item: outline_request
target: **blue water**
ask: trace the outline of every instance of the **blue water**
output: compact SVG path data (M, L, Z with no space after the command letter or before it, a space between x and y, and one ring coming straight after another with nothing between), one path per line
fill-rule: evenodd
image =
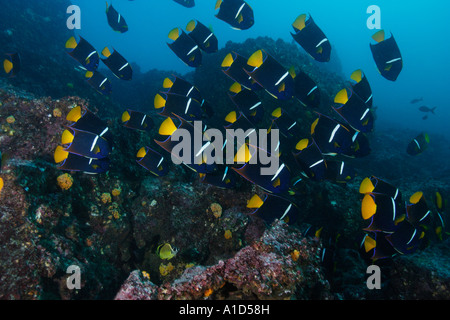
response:
M241 42L249 38L264 36L291 41L292 23L300 13L309 13L327 36L332 44L334 54L338 54L343 67L343 73L348 79L354 70L362 68L370 82L374 95L374 103L378 108L377 129L397 127L442 134L449 136L450 110L448 106L448 84L450 80L450 66L448 62L450 49L447 33L447 13L450 8L450 3L440 0L420 1L393 1L383 0L371 1L349 0L336 1L294 0L281 0L277 1L259 0L248 1L254 10L255 24L248 30L240 31L231 29L229 25L215 17L215 0L196 0L195 8L186 8L170 0L157 0L113 1L113 5L125 18L129 26L129 32L122 34L112 31L106 22L105 1L73 0L73 3L80 6L82 14L82 26L79 33L86 38L98 49L108 46L114 47L130 60L136 62L144 71L154 68L165 70L173 70L185 73L192 70L176 57L166 45L168 32L175 27L185 28L190 19L196 19L207 26L211 26L219 40L219 48L224 47L227 41ZM370 15L366 12L369 5L377 5L381 10L381 28L393 33L403 56L404 68L396 82L385 80L378 72L369 47L372 41L371 36L377 31L368 29L366 22ZM427 120L422 120L424 114L417 109L422 105L437 107L435 115L429 114ZM409 101L422 96L424 101L414 105ZM297 50L304 51L299 45Z

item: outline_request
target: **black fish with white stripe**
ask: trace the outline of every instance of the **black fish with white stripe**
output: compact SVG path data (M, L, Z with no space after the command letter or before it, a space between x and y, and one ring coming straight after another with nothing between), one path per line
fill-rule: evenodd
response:
M136 156L137 158L136 162L156 176L161 177L167 174L169 169L169 165L167 159L159 153L149 147L142 147L138 152Z
M355 130L361 132L367 133L372 131L374 126L374 117L369 106L367 106L363 100L357 95L349 89L344 88L336 94L334 101L336 105L332 108Z
M242 0L217 0L215 7L215 10L219 10L215 17L227 23L234 29L240 30L244 30L248 29L253 26L254 22L254 15L253 10L248 4L248 3Z
M247 203L247 208L255 209L251 214L252 216L256 216L262 219L267 223L270 224L276 219L287 222L287 223L291 224L295 223L300 215L300 211L297 205L284 198L275 195L267 194L264 195L264 199L261 199L256 193Z
M331 55L331 45L328 39L320 28L317 26L312 17L305 14L300 14L297 18L292 25L295 32L291 34L295 41L302 46L302 47L311 57L317 61L322 62L329 62Z
M410 142L407 147L407 153L410 155L415 156L424 152L427 148L429 143L430 143L430 139L427 133L421 133L411 141Z
M129 109L127 109L127 110L123 112L121 119L122 123L122 125L128 128L143 131L150 131L154 126L153 120L146 114L142 112Z
M265 50L261 49L253 53L250 57L247 62L250 71L245 70L246 73L272 96L277 99L284 100L288 100L292 98L294 93L294 81L289 71L285 69L282 65L266 52Z
M72 128L80 131L84 131L92 133L104 138L110 143L112 143L113 139L111 132L108 127L107 123L101 119L91 111L87 109L83 110L81 106L76 106L66 115L66 120L73 122L70 126Z
M107 58L101 60L104 62L104 63L112 72L118 79L125 80L131 80L132 78L133 71L128 61L119 53L114 49L112 53L107 46L102 51L102 55Z
M207 27L203 24L197 20L192 20L186 25L186 30L188 34L197 44L201 50L207 53L213 53L218 51L218 40L214 33Z
M158 114L163 116L175 118L175 115L181 117L187 121L198 121L202 119L202 107L200 103L196 100L192 98L179 95L160 92L161 93L156 94L154 101L154 107L158 110Z
M182 30L179 28L175 28L170 31L168 37L174 42L170 43L167 43L170 49L188 66L196 68L200 66L202 62L202 53L197 43Z
M108 23L113 30L120 33L124 33L128 31L128 26L125 20L121 14L111 5L113 4L109 5L106 1L106 11L107 19Z
M68 39L65 45L66 51L71 57L81 64L83 68L89 71L93 71L97 70L100 60L99 54L93 46L87 41L83 37L79 36L79 42L76 41L75 36Z
M88 83L98 92L104 95L110 95L112 92L112 85L109 79L103 75L103 74L98 71L87 71L85 75L85 77Z
M294 79L294 95L303 105L316 108L320 106L321 96L320 91L315 81L310 78L306 73L300 70L299 72L295 72L295 70L291 70L291 75Z
M396 41L391 32L391 37L387 39L385 37L385 30L381 30L375 33L372 38L378 43L374 44L370 44L370 46L374 60L381 75L388 80L395 81L398 77L403 67L403 61L401 53Z
M352 73L351 78L354 82L352 85L352 88L353 92L359 96L370 109L373 105L373 96L371 87L365 75L362 71L363 70L358 69Z

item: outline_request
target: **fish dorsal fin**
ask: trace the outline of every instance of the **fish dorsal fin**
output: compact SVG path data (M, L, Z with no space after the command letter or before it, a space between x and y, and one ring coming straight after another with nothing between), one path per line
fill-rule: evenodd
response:
M377 206L371 194L366 194L363 199L362 202L361 208L362 216L364 220L370 219L376 212L377 208Z
M359 191L361 194L365 194L370 193L374 190L374 186L370 178L366 177L361 183Z
M376 240L371 237L367 235L365 238L364 243L364 248L366 253L375 248L376 246Z
M318 117L313 123L312 122L310 133L311 131L311 135L314 134L316 126L317 126L319 119Z
M295 148L300 151L304 150L309 144L309 139L305 138L305 139L300 140L297 144Z
M247 64L253 67L259 67L262 65L263 61L263 55L262 50L258 50L251 55L247 62Z
M77 106L73 108L72 109L68 114L67 113L66 120L74 122L77 122L81 117L81 106Z
M221 67L230 67L234 61L233 58L232 54L230 53L228 53L222 62Z
M63 147L61 146L57 146L57 147L54 154L54 159L55 163L59 163L65 160L68 156L69 152L65 151Z
M166 101L160 94L156 94L154 101L154 107L155 109L159 109L165 106Z
M194 20L190 20L192 21L189 21L186 27L186 31L192 32L195 29L196 25L196 21Z
M9 74L13 68L13 64L10 60L6 59L5 58L3 65L4 69L7 74Z
M300 31L305 28L305 23L307 15L306 14L302 14L298 16L292 25L294 28Z
M77 47L77 43L75 37L71 36L73 37L71 37L66 41L65 48L68 49L73 49Z
M146 148L144 147L142 147L137 153L136 157L138 158L142 158L146 156Z
M264 203L262 199L256 194L254 195L253 195L251 199L247 201L247 208L260 208L263 204Z
M282 111L281 107L276 108L274 111L273 111L271 115L276 118L278 118L282 115Z
M169 116L167 119L163 121L159 129L159 134L163 135L168 136L172 135L177 129L173 121Z
M383 30L381 30L377 32L371 37L378 43L379 43L385 40L385 31Z
M235 163L246 163L251 160L252 155L251 157L250 151L247 145L248 144L243 144L239 149L237 152L235 157L234 160Z
M102 52L102 55L108 58L111 54L111 53L108 47L106 47L102 50L101 54Z
M131 117L128 111L124 111L121 118L121 121L124 123L130 120Z
M164 79L163 84L163 88L171 88L173 84L173 81L169 78L168 77Z
M362 79L362 70L359 69L355 71L351 74L351 79L357 82L358 84Z
M348 95L347 88L346 90L345 88L340 91L339 91L335 97L334 102L338 104L343 104L343 105L347 103L348 99Z
M216 4L215 5L215 10L219 9L222 3L222 0L217 0Z
M236 111L234 111L230 112L225 118L225 122L226 121L230 123L234 123L237 119L237 115Z
M234 83L230 86L229 91L233 92L234 93L238 93L242 91L242 86L237 82Z
M177 40L180 34L179 32L179 28L175 28L171 30L168 35L169 38L175 41L176 40Z
M415 193L410 197L410 200L409 198L410 203L415 204L419 202L423 195L423 192L419 191Z

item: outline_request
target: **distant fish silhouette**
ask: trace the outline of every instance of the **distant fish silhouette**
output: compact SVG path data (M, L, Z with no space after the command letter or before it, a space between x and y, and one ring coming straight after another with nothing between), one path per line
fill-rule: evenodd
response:
M423 97L419 97L421 98L416 98L410 101L412 102L409 103L414 104L415 104L415 103L423 101Z
M437 107L430 108L426 106L421 106L420 108L419 106L419 111L427 113L430 112L433 114L435 114L434 111Z

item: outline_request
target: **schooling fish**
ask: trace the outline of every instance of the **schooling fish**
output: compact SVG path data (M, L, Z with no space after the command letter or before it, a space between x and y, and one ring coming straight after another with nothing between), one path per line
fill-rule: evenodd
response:
M237 152L234 159L235 166L232 169L249 181L259 186L268 192L278 194L286 193L288 191L290 184L291 174L287 166L279 161L277 168L269 173L262 170L269 170L269 165L263 164L261 160L263 156L267 159L271 159L269 152L258 147L246 143L241 146Z
M338 154L347 154L351 153L351 147L353 143L354 135L351 130L335 120L322 114L315 112L320 116L311 124L311 133L312 137L323 154L326 155L334 156Z
M108 47L105 47L102 51L102 55L106 57L106 58L102 60L106 66L110 69L117 78L123 80L131 80L132 78L133 71L130 64L128 62L122 55L115 50L114 49L112 54Z
M295 41L302 46L305 51L315 60L321 62L327 62L330 60L331 52L331 45L328 39L323 32L315 23L312 17L305 14L300 14L296 19L292 25L295 32L291 34Z
M167 43L170 49L187 65L191 67L199 67L202 62L202 54L198 45L192 38L179 28L175 28L170 31L168 37L174 42L170 43Z
M21 65L20 61L20 57L18 53L7 53L5 58L3 61L3 67L5 72L10 78L15 77L20 70Z
M54 156L55 163L59 164L56 169L71 171L81 171L88 174L96 174L103 173L109 170L109 159L107 158L97 159L89 158L72 153L65 150L62 146L58 146L55 151Z
M237 177L236 173L227 166L223 165L218 165L216 171L204 174L203 172L199 174L201 183L205 183L221 188L227 188L225 189L233 188L236 184Z
M254 209L256 210L251 213L251 215L259 217L263 219L266 223L270 224L276 219L287 222L287 223L291 224L296 222L300 214L299 208L293 203L288 200L278 196L269 194L265 194L264 200L260 198L256 193L247 203L247 208Z
M251 71L244 70L252 79L258 83L272 96L277 99L284 100L288 100L292 98L294 93L294 81L290 73L277 61L264 50L262 49L253 53L250 57L247 62L248 65L253 68Z
M192 20L186 25L186 30L188 34L197 44L201 50L207 53L213 53L218 51L218 42L217 38L211 30L203 24L197 20Z
M365 220L371 219L369 226L363 230L374 232L378 232L393 233L398 227L398 219L401 219L401 213L399 204L392 198L386 194L370 193L366 193L362 201L361 208L362 217Z
M138 111L127 109L127 110L123 112L121 119L123 125L128 128L143 131L150 131L154 126L154 124L151 118L144 113Z
M214 172L216 168L216 164L205 156L212 153L213 144L209 141L204 141L204 145L197 145L195 136L203 137L203 132L190 123L178 116L173 119L169 117L161 123L158 133L165 140L158 140L154 139L155 142L168 152L171 153L172 160L177 159L180 165L182 163L195 172L200 173L205 173ZM184 129L185 134L182 139L189 133L190 141L186 142L183 140L181 145L177 138L175 141L172 137L179 129ZM174 120L179 124L175 124Z
M416 98L412 99L410 103L412 104L416 104L415 103L423 101L423 97L419 97L421 98Z
M328 160L327 163L325 175L325 179L333 182L340 183L346 183L353 179L356 174L354 170L351 166L347 164L343 161Z
M415 252L419 248L422 241L425 235L424 229L421 227L416 227L408 221L404 219L399 225L397 230L393 234L386 235L386 239L398 253L403 254L409 254Z
M93 72L97 70L99 64L100 58L98 53L92 45L79 35L80 40L77 42L74 36L68 39L65 45L66 51L70 56L80 63L83 68L89 71Z
M95 89L100 93L104 95L110 95L112 92L112 85L109 79L102 74L98 71L87 71L85 75L85 77L88 83Z
M195 0L172 0L175 2L185 7L190 8L194 7L195 5Z
M303 105L316 108L320 106L320 97L321 99L320 91L315 81L310 78L306 73L300 70L299 72L295 72L294 68L290 68L290 73L294 80L294 95Z
M87 109L83 111L81 106L73 107L66 117L66 120L73 122L69 127L80 131L84 131L92 133L104 138L109 142L112 143L113 137L110 131L106 122L101 119L91 111Z
M158 109L158 114L163 116L175 118L175 116L179 116L188 121L200 121L202 118L202 108L199 102L193 98L187 97L181 95L165 93L162 92L155 95L154 104L155 109Z
M374 176L369 177L371 178L367 177L361 182L359 192L363 194L372 193L380 193L388 195L401 205L402 201L402 195L399 189L391 184L381 179Z
M264 114L264 110L262 106L262 103L257 94L253 91L242 87L239 83L235 82L230 88L228 94L230 98L235 105L250 122L255 125L259 123L262 119Z
M61 143L64 147L64 151L65 151L89 158L98 159L109 157L108 156L111 151L111 147L109 142L104 138L94 133L79 130L71 127L67 127L62 134Z
M215 7L215 10L220 10L216 15L217 18L229 24L233 28L239 30L245 30L250 28L254 23L254 16L252 8L245 1L241 0L217 0Z
M414 156L420 154L426 150L430 141L429 137L427 133L421 133L408 144L407 149L407 153L410 155Z
M361 71L363 70L358 69L352 73L351 78L351 79L356 83L352 84L352 91L362 99L366 105L370 108L373 106L373 99L372 90L370 85L365 74Z
M297 143L296 148L297 153L293 153L295 159L297 163L300 167L305 175L313 180L320 181L324 179L327 171L327 163L317 145L313 139L302 139Z
M122 14L118 13L112 5L108 5L107 1L106 3L106 11L107 19L108 23L113 30L120 33L123 33L128 31L128 26L125 20L121 15Z
M398 46L391 32L391 38L385 39L385 30L381 30L375 33L372 38L378 43L374 44L370 44L370 46L374 60L381 75L385 78L391 81L395 81L399 75L403 67L403 62L401 54Z
M287 138L288 142L289 141L295 140L296 143L298 138L301 134L301 129L299 125L295 119L287 113L287 111L280 107L272 111L272 122L275 127L280 130L280 133Z
M410 197L409 202L406 207L407 217L408 221L415 226L419 225L423 225L427 223L430 218L430 214L431 212L428 208L427 203L423 194L424 193L420 191L415 193Z
M259 84L250 77L245 71L245 69L250 67L247 64L248 59L241 55L235 52L230 52L223 60L221 66L224 73L234 81L237 82L246 88L252 90L260 90L263 88Z
M163 88L162 92L171 94L183 95L181 96L192 98L199 102L203 101L203 98L198 88L191 84L191 83L180 77L174 75L171 77L166 77L163 82Z
M350 90L344 88L336 94L334 101L337 106L332 108L356 131L365 132L372 132L374 123L374 118L369 106L357 95Z
M155 151L149 147L142 147L138 152L136 156L137 158L136 162L149 171L153 174L158 177L165 176L168 172L168 164L166 159L159 153Z

